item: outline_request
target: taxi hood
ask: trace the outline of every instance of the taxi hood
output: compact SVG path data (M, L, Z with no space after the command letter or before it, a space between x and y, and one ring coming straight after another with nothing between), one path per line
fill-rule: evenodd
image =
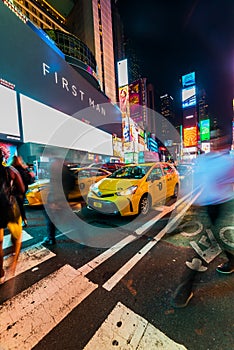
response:
M111 192L116 192L124 190L134 185L139 185L141 181L138 179L117 179L109 178L105 178L98 182L98 188L100 191Z

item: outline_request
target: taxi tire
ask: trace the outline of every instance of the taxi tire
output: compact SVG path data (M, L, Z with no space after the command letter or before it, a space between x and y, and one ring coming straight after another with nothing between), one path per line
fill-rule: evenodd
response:
M149 213L151 206L151 200L149 196L149 195L146 194L142 196L139 203L139 214L141 214L145 216L146 215Z
M173 196L171 197L176 198L178 197L179 188L179 186L180 185L176 184L174 189Z

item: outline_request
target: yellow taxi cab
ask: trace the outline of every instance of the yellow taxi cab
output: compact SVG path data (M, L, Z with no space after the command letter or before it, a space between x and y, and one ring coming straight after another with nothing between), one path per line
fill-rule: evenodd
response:
M91 186L87 198L88 208L107 214L119 214L122 216L136 215L141 213L144 215L148 214L149 210L158 203L164 201L170 197L177 197L179 189L179 175L175 167L171 164L164 162L157 162L155 163L150 163L127 165L114 172L114 173L106 178L99 181Z
M80 197L86 197L88 193L90 186L94 183L110 175L112 173L104 169L83 167L84 168L72 168L70 169L76 177L75 185L74 189L70 192L68 197L69 201L82 199ZM31 206L39 206L43 205L43 201L47 198L49 192L50 184L49 179L41 179L30 185L26 194L26 205Z

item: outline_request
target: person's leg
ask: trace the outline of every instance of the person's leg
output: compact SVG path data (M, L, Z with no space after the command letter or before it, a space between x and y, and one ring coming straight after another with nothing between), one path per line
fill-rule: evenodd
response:
M220 273L226 274L230 274L234 272L234 255L231 253L227 251L224 251L226 255L228 260L225 262L217 266L216 271Z
M3 267L3 261L4 257L3 250L3 243L4 233L4 229L2 228L0 228L0 284L3 284L5 280L5 273Z
M20 216L18 220L18 221L13 223L9 222L7 226L11 234L11 239L13 247L13 259L11 264L10 271L14 275L21 248L22 240L22 220Z
M212 231L216 240L223 251L226 255L227 261L219 265L216 270L217 272L225 274L230 274L234 272L234 236L233 231L231 228L229 234L223 235L226 237L222 237L221 232L224 227L231 226L232 222L228 223L231 219L228 213L230 213L230 208L232 208L234 204L233 200L228 202L222 203L214 205L207 206L207 212L211 222L212 226Z
M49 244L55 244L56 242L55 236L56 230L56 228L54 224L51 220L49 216L46 211L45 209L45 213L47 228L47 237L44 241L44 243Z
M17 196L17 201L19 208L23 223L23 226L26 227L27 225L27 220L25 211L24 202L24 197Z
M193 258L191 262L187 261L186 260L185 266L186 264L186 268L182 277L181 282L177 288L176 289L172 297L172 304L174 308L182 308L186 307L193 296L193 291L194 281L196 277L198 272L203 272L207 270L207 267L202 265L202 260L197 256Z

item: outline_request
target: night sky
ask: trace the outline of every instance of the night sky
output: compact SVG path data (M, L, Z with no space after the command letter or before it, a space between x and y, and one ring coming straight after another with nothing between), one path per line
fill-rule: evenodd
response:
M234 0L136 0L132 1L124 0L117 0L126 35L131 41L142 64L142 76L146 77L148 81L153 83L158 96L167 93L171 94L180 108L180 90L181 86L179 80L182 75L195 71L198 88L202 87L206 90L210 113L217 118L219 124L230 132L232 116L232 100L234 93Z

